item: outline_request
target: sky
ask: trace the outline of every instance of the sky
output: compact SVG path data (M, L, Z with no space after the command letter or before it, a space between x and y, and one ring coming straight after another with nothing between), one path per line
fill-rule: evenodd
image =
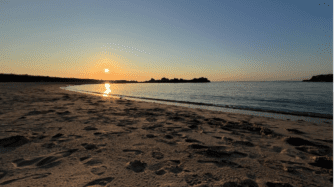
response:
M333 73L333 0L282 0L278 1L258 0L121 0L0 0L0 73L5 73L112 80L132 80L143 81L165 77L170 79L177 78L189 79L205 77L212 81L266 81L289 80L298 81L310 78L314 75Z

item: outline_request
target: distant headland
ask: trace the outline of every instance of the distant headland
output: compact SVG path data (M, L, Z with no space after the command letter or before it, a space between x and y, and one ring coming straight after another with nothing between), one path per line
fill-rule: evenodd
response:
M207 80L209 79L203 77L191 79L192 80L185 80L181 78L179 80L178 78L170 79L164 77L160 80L156 80L152 78L148 81L144 81L144 83L201 83L210 82L210 80Z
M111 83L137 83L137 81L117 80L108 80L88 79L70 78L56 77L42 76L38 76L23 74L0 74L0 82L61 82L68 83L66 82L77 83L87 83L96 84L108 82Z
M313 77L309 80L303 80L303 82L333 82L333 74L327 74L325 75L321 75L311 76Z
M176 78L170 80L167 78L163 78L160 80L154 80L153 77L150 81L139 82L135 80L107 80L89 79L69 78L57 77L41 76L37 76L25 74L1 74L0 72L0 82L61 82L76 83L99 84L108 82L111 83L199 83L210 82L208 79L203 77L199 78L195 78L191 80L178 79Z

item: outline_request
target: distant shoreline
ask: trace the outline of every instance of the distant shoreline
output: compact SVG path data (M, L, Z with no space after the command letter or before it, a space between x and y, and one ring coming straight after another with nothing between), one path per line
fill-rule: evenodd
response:
M187 80L175 78L170 80L170 79L164 77L160 80L156 80L152 78L152 79L148 81L144 81L143 83L205 83L210 82L207 78L201 77L199 78L195 78L191 80Z
M43 76L34 76L26 74L25 75L9 74L0 74L0 82L62 82L66 83L70 82L83 83L91 83L96 84L109 82L107 83L206 83L211 81L206 78L202 77L198 78L195 78L191 80L178 79L176 78L170 80L166 78L162 78L161 80L156 80L152 79L148 81L139 82L134 80L104 80L90 79L68 78L55 77Z
M303 80L303 82L333 82L333 74L329 74L323 75L324 74L320 75L312 76L313 77L309 80Z
M156 80L152 78L152 80L139 82L135 80L105 80L91 79L69 78L56 77L42 76L35 76L26 74L22 75L18 74L0 74L0 82L51 82L74 83L84 83L91 84L114 83L210 83L212 82L206 78L202 77L189 80L181 79L174 78L174 79L163 78L160 80ZM219 82L333 82L333 74L328 74L324 75L318 75L312 76L312 78L308 80L296 81L283 80L265 81L214 81L211 83Z

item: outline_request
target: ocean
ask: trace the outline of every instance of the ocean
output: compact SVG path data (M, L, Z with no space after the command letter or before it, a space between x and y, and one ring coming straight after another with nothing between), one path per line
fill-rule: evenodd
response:
M333 115L333 83L323 82L274 81L272 82L222 82L200 83L140 83L118 84L91 84L71 86L63 88L67 90L107 96L118 97L134 100L140 100L148 102L152 102L212 110L253 115L258 115L282 119L313 121L326 121L332 123Z

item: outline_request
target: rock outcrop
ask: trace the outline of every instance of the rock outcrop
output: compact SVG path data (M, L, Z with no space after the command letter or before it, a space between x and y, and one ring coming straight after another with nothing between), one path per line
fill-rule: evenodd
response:
M303 80L303 82L333 82L333 74L328 74L326 75L321 75L311 76L313 77L309 80Z

